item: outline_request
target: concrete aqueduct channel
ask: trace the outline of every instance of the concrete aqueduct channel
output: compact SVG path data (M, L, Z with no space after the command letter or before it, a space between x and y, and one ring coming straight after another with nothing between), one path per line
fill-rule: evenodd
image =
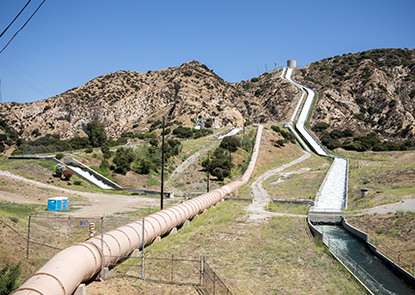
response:
M291 76L293 71L292 66L284 69L281 77L301 90L302 95L291 119L285 126L290 129L304 148L309 151L308 145L317 155L334 158L332 164L317 194L315 204L309 211L308 216L311 225L319 234L332 253L338 260L367 290L371 294L414 294L415 290L411 288L400 279L405 278L406 282L415 285L413 276L403 270L396 265L392 266L396 269L401 269L399 277L369 249L367 245L346 229L357 232L357 229L353 229L343 220L342 210L346 208L347 202L348 172L348 159L329 154L316 139L308 131L304 126L308 117L315 95L314 91L292 80ZM294 128L293 124L302 103L303 105ZM312 223L323 223L332 225L322 225L314 227ZM345 227L333 225L333 224L345 224Z

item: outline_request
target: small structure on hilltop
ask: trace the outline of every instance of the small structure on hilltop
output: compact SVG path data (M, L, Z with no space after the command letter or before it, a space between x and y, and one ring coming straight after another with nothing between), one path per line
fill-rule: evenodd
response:
M287 60L287 67L290 68L296 68L296 60Z

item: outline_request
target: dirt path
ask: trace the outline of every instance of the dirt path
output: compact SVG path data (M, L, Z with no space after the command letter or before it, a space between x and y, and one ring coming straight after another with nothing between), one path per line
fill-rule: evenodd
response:
M175 169L169 178L166 183L166 187L170 189L175 195L178 194L182 194L184 193L180 191L171 186L171 182L179 175L185 171L187 169L195 162L196 162L202 153L204 154L211 148L216 144L214 143L210 143L212 144L209 144L203 148L196 152L188 158Z
M47 189L48 191L52 190L59 192L68 197L75 197L79 196L84 198L85 202L81 204L76 204L76 207L80 207L80 209L69 213L73 216L96 217L106 215L111 215L115 213L134 211L138 209L150 207L151 205L157 206L160 201L156 198L151 198L143 196L137 196L103 193L82 192L59 187L29 179L11 173L7 171L0 171L0 176L30 184L37 187ZM46 205L45 200L39 199L35 196L31 198L26 197L29 192L13 193L2 191L0 193L0 199L7 201L27 203L42 203ZM63 211L62 214L66 214Z
M374 214L381 214L394 213L399 210L406 211L415 211L415 199L407 199L396 203L383 205L372 208L354 211L348 212L348 214L354 215L359 216L357 215Z
M263 188L262 183L267 179L276 173L280 173L286 169L303 161L309 158L311 155L309 152L303 151L304 155L297 159L291 162L272 170L268 170L268 171L261 175L253 182L251 186L253 195L254 195L254 200L252 204L248 206L247 210L249 214L249 220L263 220L270 216L282 216L303 217L307 217L304 215L290 214L269 212L265 210L265 206L270 200L269 196L266 190Z

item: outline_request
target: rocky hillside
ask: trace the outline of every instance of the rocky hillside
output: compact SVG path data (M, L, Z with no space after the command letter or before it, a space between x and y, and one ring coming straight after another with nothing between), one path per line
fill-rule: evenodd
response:
M237 83L227 83L206 66L193 60L178 67L143 73L128 71L120 71L98 77L83 85L51 98L27 104L5 103L0 105L0 115L3 123L13 128L25 141L49 134L55 134L66 140L75 136L84 137L87 124L94 120L102 122L108 135L117 138L124 132L142 133L148 131L152 123L166 116L168 121L181 121L185 126L193 127L198 118L218 118L221 126L231 125L242 126L244 120L253 122L286 121L290 116L300 95L298 89L279 78L281 70L272 71L255 78ZM318 99L311 121L311 125L326 123L326 135L333 131L337 132L334 137L341 136L350 136L348 140L337 142L330 148L343 145L354 140L351 136L362 136L374 131L384 140L403 143L405 141L415 142L415 50L401 49L377 49L359 53L327 58L296 70L294 79L316 90L318 94Z
M153 121L165 115L169 121L178 120L188 126L194 126L194 122L200 117L206 118L217 117L221 126L231 125L242 126L243 120L259 122L284 119L292 105L292 100L299 91L278 78L279 72L267 73L250 81L233 84L224 81L206 66L194 60L177 67L144 73L121 71L101 76L81 86L49 99L26 104L6 103L0 105L0 113L4 118L25 140L47 134L59 134L62 139L78 136L84 137L87 123L96 120L103 123L108 134L113 137L118 137L123 131L146 132Z
M358 135L364 135L370 132L377 132L382 139L398 142L415 139L415 50L401 49L377 49L364 52L327 58L296 70L295 79L304 84L318 91L318 100L311 121L311 126L321 122L329 123L328 131L335 129L343 130L348 128Z

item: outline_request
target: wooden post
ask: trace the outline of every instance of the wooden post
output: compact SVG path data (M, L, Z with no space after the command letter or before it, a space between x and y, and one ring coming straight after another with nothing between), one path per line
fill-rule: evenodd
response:
M210 159L209 150L208 152L208 157L207 172L207 192L209 192L210 188L210 175L209 171Z
M31 217L33 216L29 216L28 227L27 243L27 251L26 256L27 260L29 258L30 242L30 235L31 221Z
M161 197L160 206L160 210L163 210L163 206L164 190L164 141L165 123L165 118L163 115L162 126L162 142L161 151L162 155L161 172Z

